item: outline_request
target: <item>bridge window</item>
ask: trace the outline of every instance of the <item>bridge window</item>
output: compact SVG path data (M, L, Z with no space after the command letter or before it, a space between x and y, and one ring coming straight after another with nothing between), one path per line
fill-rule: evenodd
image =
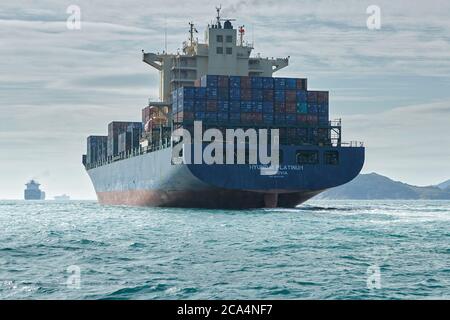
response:
M325 164L330 165L338 165L339 163L339 155L338 151L328 151L324 153L325 157Z
M226 54L228 55L232 55L232 48L228 48L227 46L226 50Z
M233 36L226 36L226 42L228 43L232 43L233 40Z
M219 43L223 42L223 35L217 35L217 42L221 42Z
M223 47L217 47L217 54L223 54Z
M318 151L297 151L296 156L297 164L318 164L319 162L319 160Z

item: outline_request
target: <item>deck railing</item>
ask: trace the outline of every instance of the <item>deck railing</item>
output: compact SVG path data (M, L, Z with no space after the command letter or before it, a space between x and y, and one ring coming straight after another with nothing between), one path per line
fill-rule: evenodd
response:
M347 142L342 142L340 146L343 147L359 148L364 147L364 142L358 141L351 141Z
M145 147L139 147L113 157L111 156L101 160L95 163L89 163L85 165L88 170L123 160L138 156L156 151L165 149L171 147L171 141L168 139L162 140L162 144L156 144ZM320 142L316 144L308 143L302 143L298 146L304 145L302 146L335 147L358 148L364 147L364 143L359 141L341 142L341 119L336 120L330 121L328 126L321 126L317 128L321 128L328 127L330 130L330 136L326 142Z

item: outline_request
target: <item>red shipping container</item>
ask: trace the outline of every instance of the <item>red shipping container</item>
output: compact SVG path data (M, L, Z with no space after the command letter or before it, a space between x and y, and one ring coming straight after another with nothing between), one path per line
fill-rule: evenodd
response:
M308 124L311 125L317 125L318 123L318 116L316 115L309 115L307 116Z
M286 90L286 92L285 96L286 102L295 102L293 103L297 102L297 94L296 90Z
M263 101L268 102L270 102L274 100L274 90L270 89L264 89L263 92Z
M206 108L207 112L217 112L218 110L217 105L217 101L215 100L207 100L207 104Z
M251 89L241 89L241 100L246 101L251 101L252 99L252 94Z
M307 90L307 79L297 79L297 89L300 90Z
M315 91L308 91L308 103L316 103L317 101L317 92Z
M190 121L194 119L194 114L193 112L189 112L183 111L185 112L178 112L176 117L178 122L186 121Z
M218 76L218 87L223 88L228 88L229 86L229 77L227 76Z
M297 115L297 123L300 125L306 125L308 124L308 120L307 115Z
M251 78L249 77L241 77L241 89L250 89L251 87Z
M322 103L328 103L329 99L329 92L327 91L319 91L317 94L317 99L318 103L324 104Z
M249 124L253 122L252 115L252 113L241 113L241 122L245 124Z
M255 123L261 123L263 121L263 117L262 113L252 113L252 118Z
M286 113L291 113L295 114L297 110L296 109L296 103L293 103L289 102L287 103L286 104Z

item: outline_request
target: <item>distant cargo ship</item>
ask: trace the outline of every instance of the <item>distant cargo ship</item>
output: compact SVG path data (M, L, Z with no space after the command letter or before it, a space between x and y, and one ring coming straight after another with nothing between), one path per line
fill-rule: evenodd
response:
M53 199L56 201L68 201L70 200L70 196L69 196L65 194L62 195L53 197L55 198Z
M30 182L26 184L26 188L24 192L24 199L27 200L45 200L45 192L44 192L39 188L40 184L34 180L31 180Z
M92 181L100 203L116 205L241 209L247 208L280 207L292 208L328 189L347 183L356 177L364 164L365 148L360 142L343 143L341 139L341 121L329 121L329 96L327 91L308 90L307 78L274 78L273 74L288 66L290 57L273 59L251 56L253 45L244 41L245 27L234 28L230 19L221 19L218 8L216 23L207 27L204 44L193 37L197 30L191 22L189 40L183 43L183 53L143 53L143 61L160 72L160 102L151 102L142 112L142 122L111 122L108 127L108 136L89 136L87 154L83 156L83 163ZM195 121L202 121L203 129L215 128L225 133L226 129L279 129L280 164L275 175L261 175L260 166L249 163L228 165L224 164L197 164L181 163L174 158L173 151L178 142L172 139L173 130L183 128L192 133ZM253 148L248 141L243 148Z

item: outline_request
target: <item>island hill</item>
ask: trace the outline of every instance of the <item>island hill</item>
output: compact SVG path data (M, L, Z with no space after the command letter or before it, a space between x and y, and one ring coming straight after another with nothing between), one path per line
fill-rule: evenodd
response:
M430 186L422 187L411 185L393 180L389 178L375 173L369 174L362 174L349 183L342 186L331 189L319 195L314 199L343 199L366 200L387 199L410 200L450 200L450 180L442 183L436 186Z
M449 189L450 187L450 180L448 180L438 185L439 188L445 190L445 189Z

